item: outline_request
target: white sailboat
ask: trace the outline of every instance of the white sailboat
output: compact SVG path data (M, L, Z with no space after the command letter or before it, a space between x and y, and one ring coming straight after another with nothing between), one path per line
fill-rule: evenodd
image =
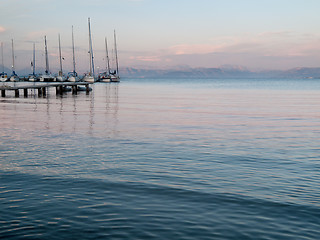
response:
M2 73L0 73L0 82L4 82L8 80L8 76L7 73L4 72L4 64L3 49L3 42L1 42L1 48L2 64Z
M110 69L110 64L108 52L107 38L105 38L106 54L106 71L100 74L99 75L99 81L102 82L111 82Z
M45 43L45 53L46 67L45 74L41 75L40 77L40 81L43 82L51 82L56 80L54 76L52 75L51 74L49 70L49 63L48 54L47 45L46 36L44 37Z
M86 73L82 80L86 82L95 82L94 75L94 68L93 53L92 46L91 31L90 22L90 18L88 18L89 37L89 54L90 58L89 62L90 64L89 69L89 73Z
M73 25L72 28L72 42L73 58L73 72L70 72L68 75L68 81L72 82L76 82L80 80L79 79L77 72L76 71L75 53L74 44L74 40Z
M56 81L62 82L66 81L66 77L63 74L62 61L61 46L60 38L60 34L58 35L59 47L59 56L60 70L56 79Z
M15 71L15 66L14 57L15 59L14 51L14 47L13 38L12 40L12 75L10 77L10 81L11 81L15 82L20 80Z
M119 70L118 57L117 48L116 37L116 33L114 29L114 44L115 56L116 66L116 70L115 70L110 74L111 78L111 82L120 82Z
M37 81L37 77L35 73L35 43L33 43L33 59L31 63L32 69L33 69L33 73L29 75L29 81L33 82Z

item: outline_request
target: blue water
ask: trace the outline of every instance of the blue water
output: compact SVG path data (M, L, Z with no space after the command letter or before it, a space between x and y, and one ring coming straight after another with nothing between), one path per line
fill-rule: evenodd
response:
M92 93L66 94L57 97L53 88L46 97L39 97L34 93L27 98L16 98L9 91L6 98L0 98L0 238L11 239L320 239L320 81L312 79L282 80L263 79L221 80L180 80L124 79L118 84L94 84Z

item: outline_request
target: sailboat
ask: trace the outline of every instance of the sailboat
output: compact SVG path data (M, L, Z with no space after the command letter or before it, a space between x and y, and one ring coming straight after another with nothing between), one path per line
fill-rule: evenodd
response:
M88 73L84 76L82 80L86 82L95 82L94 75L94 69L93 52L92 46L91 31L90 22L90 18L88 18L88 22L89 36L89 54L90 58L89 60L90 66L89 73Z
M33 62L32 60L31 64L33 71L33 73L29 75L29 81L33 82L37 81L37 77L35 73L35 43L33 43Z
M100 74L99 75L99 81L102 82L111 82L110 77L111 79L110 72L110 64L108 52L107 39L108 38L105 38L106 54L106 71Z
M45 74L41 75L40 77L40 81L43 82L50 82L55 81L55 77L51 75L50 71L49 70L49 63L48 54L47 43L46 36L44 36L45 44L45 53L46 67Z
M56 81L62 82L66 81L66 77L63 75L62 62L61 46L60 38L60 34L58 35L59 47L59 57L60 69L57 79L56 77Z
M2 64L2 73L0 73L0 82L4 82L8 80L8 76L7 73L4 72L4 64L3 49L3 42L1 42L1 48Z
M111 82L119 82L120 80L119 71L118 56L117 51L116 34L115 29L114 32L114 46L115 56L116 66L116 70L114 70L111 74L110 72Z
M68 73L68 81L72 82L76 82L79 81L78 75L75 68L76 63L75 60L75 53L74 44L74 40L73 25L72 28L72 42L73 58L73 72Z
M15 82L20 80L15 71L15 67L14 62L15 64L14 59L15 58L14 51L14 47L13 38L12 40L12 75L10 77L10 81L11 81Z

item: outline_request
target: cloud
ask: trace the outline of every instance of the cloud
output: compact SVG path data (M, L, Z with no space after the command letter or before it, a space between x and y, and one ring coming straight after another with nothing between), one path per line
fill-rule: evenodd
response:
M0 33L3 32L7 31L6 30L3 26L0 26Z
M176 45L169 47L168 52L175 55L195 54L205 54L214 52L219 51L223 48L222 47L221 45L199 44L195 44L189 45L191 44L178 44L180 45Z
M278 37L283 38L294 37L296 34L292 31L275 31L273 32L264 32L257 35L260 37L267 38L271 38Z
M208 39L203 43L192 44L183 42L150 52L123 52L123 56L127 55L126 64L132 65L139 64L144 64L147 66L164 66L186 64L195 67L216 67L225 64L231 64L247 66L250 68L275 69L284 69L299 66L307 66L314 67L319 60L320 52L320 34L309 34L290 31L279 31L275 32L265 32L254 34L243 34L235 36L223 36L212 39Z
M158 56L131 56L130 59L133 60L141 61L146 62L157 62L161 61L161 58Z
M200 55L216 53L241 54L253 54L263 56L282 56L286 57L295 56L306 56L320 51L320 36L301 34L289 31L280 31L278 32L268 32L252 35L244 35L232 37L222 37L211 40L213 43L197 44L187 44L185 43L168 47L165 51L172 55L185 55L198 54Z

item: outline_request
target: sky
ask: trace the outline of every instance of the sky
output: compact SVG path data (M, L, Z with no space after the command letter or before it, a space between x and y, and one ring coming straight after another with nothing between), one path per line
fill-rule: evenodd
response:
M59 67L58 48L58 34L61 35L62 54L64 58L63 64L65 72L72 70L72 54L71 29L74 25L77 70L81 74L89 69L88 42L88 17L92 18L91 23L94 56L96 71L103 71L106 67L105 36L108 41L109 55L113 60L113 31L116 30L120 68L128 67L143 68L170 68L201 67L212 68L224 66L240 66L253 70L279 69L283 70L298 67L320 67L320 0L314 0L89 0L0 0L0 40L4 45L4 65L10 69L12 64L11 49L11 39L14 39L15 59L16 70L30 68L33 44L36 43L36 66L44 69L44 36L47 35L50 70L55 72Z

